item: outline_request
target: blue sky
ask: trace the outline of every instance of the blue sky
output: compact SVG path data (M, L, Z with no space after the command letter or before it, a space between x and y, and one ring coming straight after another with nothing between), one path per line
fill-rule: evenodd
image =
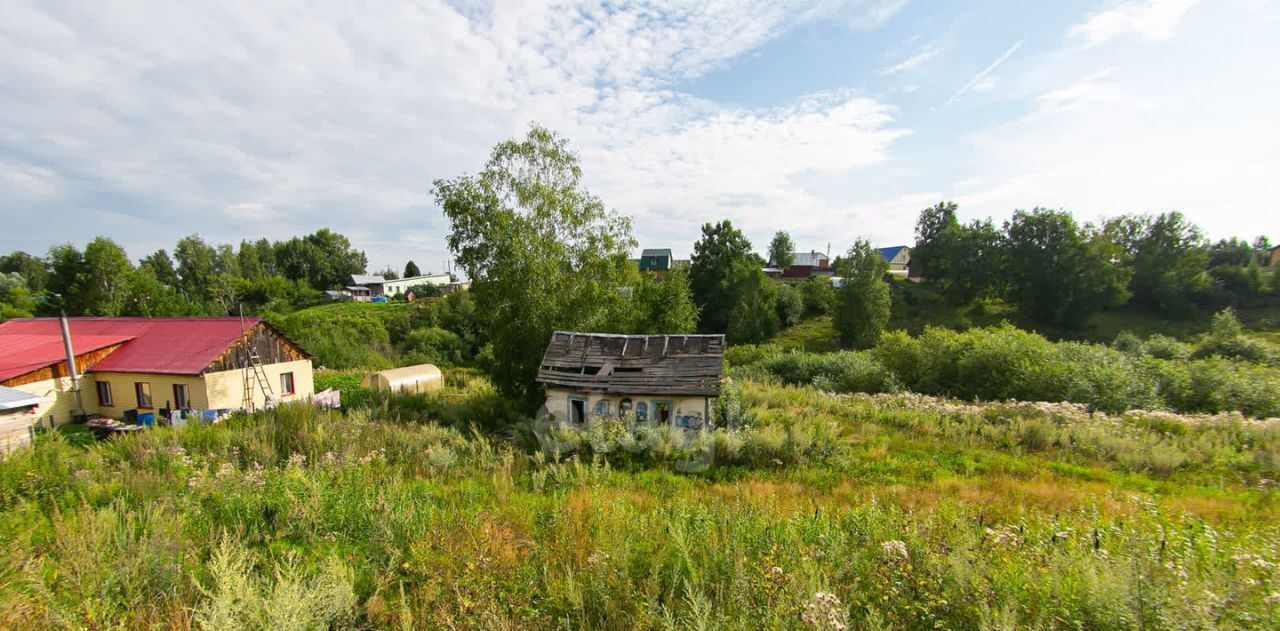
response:
M300 234L325 226L349 234L377 268L415 259L425 271L444 267L446 223L429 196L430 181L480 169L491 145L539 121L568 137L582 157L588 185L612 208L631 216L641 247L669 247L686 257L702 223L729 217L763 250L774 230L789 230L801 249L844 249L859 236L883 246L910 242L917 211L944 198L959 202L963 217L1007 218L1016 208L1064 207L1085 221L1119 213L1182 210L1214 236L1280 236L1274 204L1280 194L1280 2L1264 0L1091 0L1033 3L1014 1L835 0L636 3L394 1L373 3L229 0L217 3L0 1L0 159L0 252L112 236L136 259L193 231L216 243Z

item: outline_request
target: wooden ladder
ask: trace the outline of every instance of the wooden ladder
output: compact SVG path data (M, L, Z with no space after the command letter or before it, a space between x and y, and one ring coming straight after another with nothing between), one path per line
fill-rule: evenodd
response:
M252 371L253 382L247 372L244 377L244 406L246 410L253 411L254 405L253 397L255 384L263 391L265 401L269 402L274 396L271 386L264 369L260 357L254 349L248 349L249 366L245 369Z

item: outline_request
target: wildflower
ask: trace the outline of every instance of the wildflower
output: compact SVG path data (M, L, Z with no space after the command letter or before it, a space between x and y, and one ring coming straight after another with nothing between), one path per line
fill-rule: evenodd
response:
M985 533L993 545L1002 546L1018 546L1021 542L1021 536L1018 529L1013 526L1003 526L996 529L986 528Z
M300 468L305 467L307 459L305 455L296 452L292 452L287 461L287 465L290 469L295 467Z
M808 627L816 629L825 629L835 631L844 631L847 627L847 619L839 598L833 594L825 592L817 592L810 601L805 604L800 618Z
M587 559L588 566L594 567L608 560L610 557L607 553L600 551L594 551Z
M882 542L882 551L885 558L891 561L904 561L909 560L909 553L905 543L899 540L889 540Z
M1280 592L1273 592L1264 598L1264 602L1271 604L1275 604L1280 603Z
M261 488L265 485L262 465L256 461L254 461L250 470L245 473L245 481L251 485Z
M235 467L229 462L224 462L220 464L215 476L218 479L223 479L235 474Z

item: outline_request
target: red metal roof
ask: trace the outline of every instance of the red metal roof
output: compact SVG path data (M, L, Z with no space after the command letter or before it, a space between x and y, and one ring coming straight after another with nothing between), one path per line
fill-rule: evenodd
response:
M65 361L65 353L60 334L56 336L39 334L9 333L6 329L5 324L0 324L0 381L28 373ZM74 350L78 355L93 351L131 339L131 336L109 335L75 335L73 338Z
M121 341L128 341L92 367L92 371L134 372L172 374L198 374L262 318L255 317L234 317L133 318L84 317L68 319L72 342L77 355ZM63 360L60 326L57 318L27 318L10 320L0 324L0 379L6 378L4 372L6 366L13 366L14 376ZM19 342L6 342L25 338L45 356L56 350L51 361L25 369L21 367L38 360L31 353L18 346ZM38 346L33 337L44 341Z

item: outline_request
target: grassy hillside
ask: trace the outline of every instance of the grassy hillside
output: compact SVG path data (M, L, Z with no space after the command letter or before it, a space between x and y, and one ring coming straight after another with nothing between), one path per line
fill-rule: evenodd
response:
M1280 506L1273 481L1280 472L1280 432L1228 417L1093 417L1071 406L1020 405L982 406L906 395L832 396L810 389L746 383L742 394L755 420L751 430L724 433L714 450L737 449L739 465L717 465L699 474L676 474L685 450L665 451L657 441L619 450L620 438L598 436L559 456L526 451L497 440L440 426L433 419L466 426L465 405L489 391L473 377L462 377L439 395L384 401L346 416L290 407L217 426L164 429L85 448L48 438L0 463L0 628L354 628L1083 628L1096 629L1273 628L1280 624Z
M325 304L282 315L268 315L269 322L279 327L314 355L315 365L333 369L378 369L417 363L456 365L469 362L483 342L469 297L464 293L445 298L430 299L413 302L367 303L354 302Z

